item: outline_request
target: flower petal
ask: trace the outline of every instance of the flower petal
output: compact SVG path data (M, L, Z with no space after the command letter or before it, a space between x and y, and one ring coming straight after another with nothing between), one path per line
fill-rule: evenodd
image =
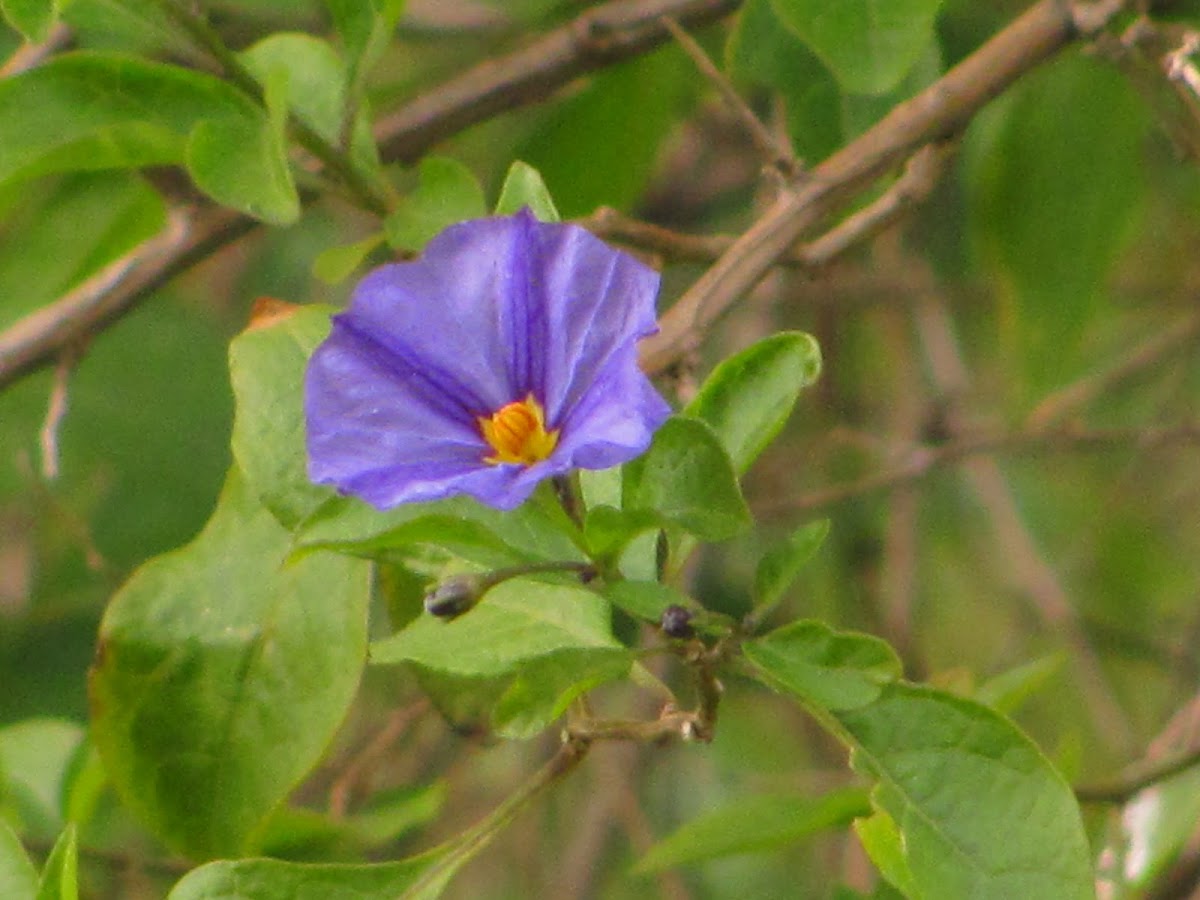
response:
M481 219L450 227L432 240L420 260L381 267L359 282L347 311L335 317L330 336L314 353L305 379L309 476L383 508L464 493L500 509L511 509L527 499L540 481L575 467L604 468L631 459L645 449L670 410L637 367L636 341L653 331L658 273L575 226L538 222L527 209L515 216ZM547 428L558 432L549 457L537 463L496 463L478 423L510 404L532 395L545 407Z

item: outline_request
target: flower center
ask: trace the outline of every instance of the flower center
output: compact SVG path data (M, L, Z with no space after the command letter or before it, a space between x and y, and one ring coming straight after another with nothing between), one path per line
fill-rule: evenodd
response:
M488 417L479 417L477 421L484 439L496 452L483 460L489 464L516 463L530 466L549 457L558 442L558 430L546 431L544 409L531 392L524 400L511 402Z

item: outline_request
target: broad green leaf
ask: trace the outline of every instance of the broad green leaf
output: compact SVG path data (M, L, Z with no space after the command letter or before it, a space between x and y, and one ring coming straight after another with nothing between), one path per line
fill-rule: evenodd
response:
M661 145L699 85L692 62L674 47L609 68L591 77L584 89L552 107L528 140L514 154L538 170L555 199L555 206L565 219L588 214L603 204L626 210L636 202L650 177Z
M493 676L515 671L524 662L562 649L609 647L620 648L611 634L608 603L591 591L577 586L518 578L503 582L488 592L472 611L448 622L429 616L421 616L401 632L371 643L371 661L376 664L413 663L438 671L467 676Z
M841 96L837 82L823 63L793 31L783 25L770 0L747 0L739 12L725 48L726 61L730 76L738 84L761 85L776 91L783 99L786 109L787 129L796 153L809 160L822 160L843 143L841 120Z
M789 416L801 390L816 380L821 368L820 348L811 336L798 332L784 332L765 339L725 360L714 369L683 413L706 421L718 436L728 453L738 474L742 474L779 432Z
M754 598L756 606L761 610L769 609L781 599L804 567L824 542L829 530L829 520L818 520L801 527L780 544L769 549L762 557L757 568L754 585Z
M820 708L832 710L851 709L871 703L878 698L885 685L901 676L901 664L893 649L885 642L872 636L850 632L838 632L821 622L806 620L795 622L744 644L745 656L766 676L764 680L794 693Z
M1102 298L1103 285L1131 234L1144 192L1146 113L1127 80L1109 66L1080 54L1069 54L1023 80L1005 102L971 130L965 153L969 177L965 178L974 234L982 256L1016 293L1020 348L1036 373L1059 381L1080 362L1082 332Z
M1067 660L1065 653L1059 652L1038 659L1006 671L988 680L975 691L974 698L1003 714L1010 715L1064 668Z
M234 468L211 520L192 544L143 564L113 599L102 621L96 662L90 678L93 736L119 794L166 844L195 858L246 853L261 822L320 757L355 693L365 653L368 567L360 561L327 553L289 562L290 536L255 498ZM269 747L287 747L286 754L262 752Z
M11 26L19 32L29 43L40 43L46 40L52 27L57 19L59 6L58 0L0 0L0 10Z
M36 900L79 900L78 880L78 856L76 830L74 825L68 825L59 837L44 865L36 895Z
M10 900L35 900L38 884L38 876L19 838L0 817L0 896Z
M729 456L711 427L699 419L675 415L659 429L648 452L625 466L624 509L639 511L653 511L665 521L676 525L704 540L720 541L731 537L750 525L750 514L740 490Z
M339 498L322 507L297 534L298 545L305 548L327 548L369 557L386 557L397 549L418 544L439 544L454 554L485 566L497 567L537 561L582 560L579 551L546 511L534 503L527 503L509 513L495 510L468 498L458 497L436 502L404 504L386 512L381 512L354 498Z
M1069 900L1095 897L1089 846L1071 789L1029 738L1006 719L983 705L923 687L893 682L873 703L833 713L851 748L854 769L876 781L872 802L890 816L900 831L903 857L912 878L912 895L935 900L985 899Z
M584 530L584 537L590 553L597 557L609 557L620 554L627 544L640 534L659 525L659 517L651 510L621 510L605 504L588 508Z
M268 116L229 116L200 122L193 130L187 143L185 161L188 172L198 187L218 202L275 225L291 225L300 215L299 197L289 167L285 134L287 75L283 70L273 70L277 76L268 83L265 93Z
M299 33L275 33L257 42L238 56L263 87L269 83L272 70L281 70L287 73L286 104L296 115L330 143L337 144L342 123L341 119L345 98L345 68L330 44L310 35Z
M247 68L265 88L269 83L274 71L286 72L286 107L301 121L308 125L333 148L340 148L345 138L343 132L349 128L343 118L347 115L347 73L345 65L328 43L310 35L301 33L275 33L260 41L239 55ZM351 152L354 163L363 168L375 169L379 161L367 120L361 115L356 117L351 130Z
M0 327L5 327L58 297L158 232L165 221L162 198L139 178L127 173L78 173L61 177L48 192L30 192L28 200L10 213L0 251Z
M472 172L458 160L442 157L426 157L419 165L418 186L400 201L384 223L388 242L394 249L420 251L430 239L450 225L486 215L486 202L482 188Z
M896 86L935 38L933 25L942 0L840 0L835 4L822 0L772 0L776 13L829 67L846 90L861 94L883 93Z
M213 862L189 872L171 891L167 900L297 900L303 898L326 900L394 900L412 885L441 857L434 853L394 862L363 865L325 864L304 864L271 859L252 859Z
M368 256L372 252L385 241L385 235L380 231L359 241L349 244L330 247L317 256L313 264L313 274L322 281L330 285L340 283L359 267Z
M623 580L605 586L603 594L612 604L638 618L655 623L660 622L664 609L673 605L694 608L695 604L690 598L673 587L655 581L643 581Z
M560 216L540 173L527 163L517 160L510 165L507 173L494 211L496 215L513 215L527 206L539 220L546 222L560 222Z
M527 739L540 733L563 714L572 700L604 683L622 678L629 674L634 657L632 651L616 647L572 648L556 651L524 663L498 702L493 713L493 725L498 734L511 739Z
M319 506L335 495L332 489L316 485L308 479L303 402L303 382L307 359L329 332L331 308L315 305L291 308L286 312L255 322L231 342L229 350L230 372L236 405L232 437L233 454L250 488L287 529L293 529Z
M916 897L921 896L913 885L913 880L904 853L903 838L896 824L886 812L878 810L872 815L854 821L854 829L864 849L885 879L906 897Z
M4 793L14 802L25 833L48 838L58 835L64 825L63 802L68 769L84 737L83 727L75 723L59 719L42 718L23 721L0 728L0 771L7 774Z
M407 3L403 0L323 0L344 47L349 71L354 72L370 68L389 41L392 32Z
M822 831L846 826L856 817L868 815L871 810L866 789L846 788L820 797L774 794L738 798L681 826L678 830L650 848L635 866L634 872L647 873L735 854L768 851L789 845Z
M210 119L252 123L265 121L262 112L249 99L218 78L196 71L114 54L83 51L57 56L35 68L0 82L0 182L56 171L180 163L184 160L186 139L199 122Z
M139 54L147 57L166 55L182 59L195 56L195 48L164 9L161 0L59 0L63 19L77 35L79 45Z

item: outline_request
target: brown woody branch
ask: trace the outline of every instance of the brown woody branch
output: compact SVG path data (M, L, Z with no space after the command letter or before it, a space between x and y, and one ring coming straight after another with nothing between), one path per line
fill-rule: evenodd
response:
M642 367L651 372L662 371L694 347L697 336L746 294L801 236L848 204L851 199L924 145L947 140L956 135L985 104L1020 77L1081 36L1090 36L1108 23L1124 6L1123 0L1106 0L1082 6L1057 0L1042 0L920 94L896 107L875 126L810 171L802 182L783 192L772 205L679 300L662 319L660 332L642 343Z
M719 19L739 6L738 0L621 0L594 8L519 51L477 65L435 89L424 93L379 121L375 131L383 158L412 164L434 145L470 126L489 119L502 112L545 99L563 85L582 75L645 52L662 43L669 35L660 17L669 16L681 25L694 26Z

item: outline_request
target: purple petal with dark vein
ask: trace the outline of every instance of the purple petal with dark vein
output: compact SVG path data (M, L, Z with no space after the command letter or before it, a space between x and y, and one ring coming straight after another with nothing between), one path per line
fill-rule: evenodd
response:
M552 427L559 427L615 353L629 352L638 339L657 331L654 304L659 282L659 274L626 253L617 251L577 226L541 226L544 267L539 285L543 292L549 338L542 349L545 357L545 400L548 420Z
M636 350L630 349L611 356L571 411L562 428L562 439L555 451L566 457L572 467L595 469L607 468L633 459L649 447L654 432L671 413L671 409L636 365Z

